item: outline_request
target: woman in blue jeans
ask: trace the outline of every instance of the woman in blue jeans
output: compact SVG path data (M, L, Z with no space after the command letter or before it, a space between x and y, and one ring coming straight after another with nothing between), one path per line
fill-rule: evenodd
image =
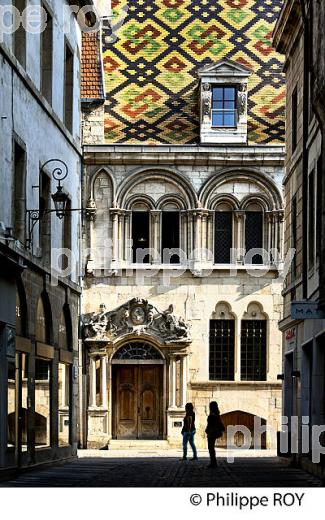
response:
M181 432L183 437L183 456L182 460L187 460L187 446L189 442L193 452L193 458L190 460L198 460L196 447L194 440L194 436L196 432L195 425L195 415L193 405L192 403L187 403L185 407L185 411L186 413L183 422L183 427Z

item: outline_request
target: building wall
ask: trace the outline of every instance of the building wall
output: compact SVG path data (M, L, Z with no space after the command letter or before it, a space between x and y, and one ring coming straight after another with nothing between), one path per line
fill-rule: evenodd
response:
M319 280L321 265L320 259L323 230L323 220L319 209L322 205L322 183L323 171L321 118L316 117L314 100L315 96L314 80L316 69L320 74L316 83L321 90L322 64L315 66L315 51L321 47L319 28L319 2L310 2L304 19L300 8L306 3L292 2L285 2L275 32L275 44L277 49L285 54L285 63L287 94L286 127L286 147L287 151L285 181L285 236L284 247L286 252L293 244L292 236L296 233L296 273L292 265L284 284L284 312L280 327L283 334L284 414L289 420L298 418L298 444L291 447L290 455L294 461L319 474L323 471L323 458L316 455L318 440L323 444L323 432L308 450L302 444L301 424L308 419L310 431L315 427L324 425L324 354L321 345L324 340L324 328L325 322L318 307L318 318L312 320L306 316L301 320L291 318L291 303L297 301L314 304L319 302L321 286ZM296 87L298 95L297 114L297 143L296 150L292 150L292 124L293 112L292 93ZM291 214L293 197L297 199L297 226ZM313 196L310 190L312 171L314 176ZM314 259L309 259L312 250ZM314 207L311 211L311 200Z
M166 280L166 270L162 264L154 265L139 279L140 269L125 260L124 247L127 237L124 224L118 234L122 249L104 265L100 255L114 237L114 211L132 210L127 201L148 197L157 202L164 195L173 198L177 193L184 201L188 197L184 214L199 208L200 204L188 202L195 195L201 194L203 212L209 207L209 197L231 194L239 200L258 196L262 191L267 198L267 179L272 183L281 207L281 182L283 150L264 147L254 157L253 167L245 148L234 148L232 156L227 158L223 149L192 148L172 149L167 153L162 150L115 147L112 151L107 147L87 147L85 151L87 190L84 194L85 201L92 199L96 208L94 217L87 223L84 246L84 263L87 274L84 280L82 312L85 317L97 312L103 303L107 310L112 311L133 298L145 299L159 309L167 309L172 303L176 315L183 317L190 326L192 341L188 347L186 400L193 402L197 416L197 440L200 447L206 446L204 433L209 402L214 399L219 402L221 413L241 411L263 418L276 433L279 427L281 404L281 383L276 380L281 366L281 335L277 327L282 314L281 282L277 268L273 267L259 277L250 275L242 264L232 265L238 271L232 275L228 268L200 262L201 270L205 266L210 274L199 273L198 268L181 267L181 274L174 273L170 279ZM267 319L267 379L259 382L243 382L240 375L240 324L250 304L255 302ZM235 319L236 343L235 381L230 382L209 381L209 320L214 318L219 303L226 303ZM110 361L111 347L107 346L109 352L107 361L108 409L104 411L100 403L88 410L88 446L101 447L110 442L113 410L111 368ZM171 445L179 444L180 430L178 424L182 420L183 410L180 401L174 409L167 397L167 426L165 437ZM209 249L213 247L213 232L201 229L195 220L194 235L200 229ZM254 185L253 170L259 179L263 178L263 188ZM184 180L184 192L174 183L175 179ZM276 447L276 440L270 436L267 442L268 447ZM220 187L214 188L214 179L220 179ZM166 353L167 371L169 367L168 347ZM282 236L279 230L279 247L281 248ZM140 334L139 340L151 339ZM85 342L85 352L91 346ZM181 243L187 233L183 230ZM172 384L167 375L167 386ZM238 182L243 175L243 183Z
M0 468L23 466L76 455L77 435L77 372L73 369L71 383L71 442L69 446L58 448L58 371L60 361L78 367L78 321L80 292L77 268L79 264L79 248L80 212L71 212L71 236L72 272L70 277L54 278L52 268L57 265L55 258L51 264L51 253L57 248L62 248L64 240L63 222L52 212L49 218L49 230L50 238L48 255L41 247L39 225L35 225L33 233L29 235L29 218L25 210L39 210L40 180L40 171L45 162L54 159L62 160L67 166L69 173L62 185L70 198L72 208L80 208L80 184L81 164L79 95L80 89L80 53L81 31L75 17L70 17L70 29L65 33L63 25L68 6L64 0L52 0L44 4L53 18L52 100L50 104L43 95L40 87L41 56L40 35L26 32L26 64L21 64L16 57L12 35L6 35L0 46L0 72L1 94L0 98L1 126L0 154L2 159L0 178L2 188L0 198L1 243L6 249L6 256L15 258L21 265L21 273L11 277L11 287L1 288L1 301L10 307L10 320L7 315L8 308L0 309L1 339L1 403ZM19 355L29 355L28 380L30 399L26 405L26 381L23 381L22 393L29 437L28 450L20 454L17 437L13 447L7 449L8 434L7 411L13 409L14 403L7 400L7 371L9 359L13 359L19 372ZM51 433L51 446L47 449L35 449L35 395L40 395L40 387L43 397L37 401L46 414L48 393L39 381L35 383L35 361L37 357L50 361L52 367L51 398L51 413L47 420ZM73 56L73 97L72 132L64 125L64 108L65 42L69 43ZM46 316L51 319L50 332L47 339L40 340L36 333L36 318L37 304L42 294L47 303ZM15 141L25 153L25 162L20 181L16 177L16 186L25 184L25 196L23 201L14 199L15 187L14 145ZM58 337L62 311L65 303L70 310L73 342L63 347ZM57 183L51 176L54 167L63 163L49 163L45 170L50 180L49 195L56 191ZM25 306L23 330L18 330L19 313L22 309L16 299L18 286L22 298L21 305ZM20 212L24 234L17 237L14 226L15 218ZM15 350L9 354L7 330L16 335ZM9 240L5 240L4 232L8 232ZM13 429L13 436L19 433ZM33 5L40 6L37 0Z

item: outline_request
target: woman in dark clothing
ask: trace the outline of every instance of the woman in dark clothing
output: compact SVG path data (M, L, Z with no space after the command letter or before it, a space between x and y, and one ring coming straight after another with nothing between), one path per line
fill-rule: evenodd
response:
M183 436L183 456L182 460L187 460L187 445L189 441L191 447L193 452L193 456L192 460L198 460L196 448L194 440L194 436L196 432L195 425L195 415L193 405L192 403L186 403L185 410L186 414L183 421L183 427L181 432Z
M207 424L206 431L208 442L208 447L210 458L210 462L209 467L217 467L215 448L215 443L216 439L221 437L225 429L220 417L220 412L216 401L212 401L209 406L210 408L210 413L207 420Z

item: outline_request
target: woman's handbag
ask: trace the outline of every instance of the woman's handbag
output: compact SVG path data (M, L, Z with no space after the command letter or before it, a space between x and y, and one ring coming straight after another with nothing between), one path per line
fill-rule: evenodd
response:
M217 421L213 424L208 424L207 428L206 428L205 432L207 435L207 437L213 437L217 439L222 437L223 434L225 430L225 428L220 418L218 421Z

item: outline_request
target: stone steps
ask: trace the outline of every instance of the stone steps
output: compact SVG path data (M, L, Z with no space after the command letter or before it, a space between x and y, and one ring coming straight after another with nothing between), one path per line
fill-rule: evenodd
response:
M164 440L143 440L145 439L137 440L118 440L112 439L114 440L110 440L108 448L110 450L134 450L143 451L158 450L156 449L162 450L170 448L168 441Z

